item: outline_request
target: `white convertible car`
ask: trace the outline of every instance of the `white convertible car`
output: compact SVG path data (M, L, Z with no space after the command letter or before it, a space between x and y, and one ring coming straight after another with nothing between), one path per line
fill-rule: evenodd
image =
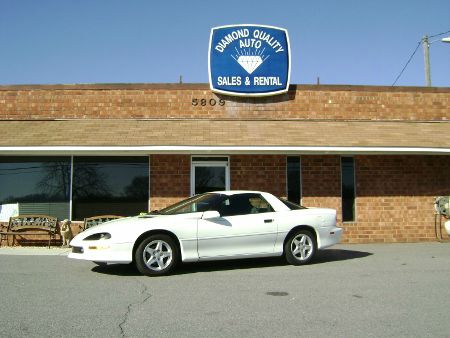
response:
M278 198L269 193L252 191L221 191L197 195L158 211L143 215L115 220L92 227L74 237L70 244L72 248L69 258L88 260L98 263L134 263L142 274L150 276L167 274L173 270L178 262L188 262L257 257L284 256L290 264L299 265L309 263L317 251L339 242L342 232L341 228L336 227L336 211L332 209L318 208L306 208Z

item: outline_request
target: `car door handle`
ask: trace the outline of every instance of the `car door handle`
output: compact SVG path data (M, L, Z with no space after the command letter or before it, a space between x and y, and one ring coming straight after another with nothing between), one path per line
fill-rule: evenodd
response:
M265 218L264 223L270 223L274 221L273 219L266 219Z

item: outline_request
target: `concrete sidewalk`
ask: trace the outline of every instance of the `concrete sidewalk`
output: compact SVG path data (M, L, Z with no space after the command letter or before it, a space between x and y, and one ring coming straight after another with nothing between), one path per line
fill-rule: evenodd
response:
M65 248L59 247L49 247L51 248L45 247L0 247L0 255L20 255L43 256L67 256L71 251L71 249L66 247Z

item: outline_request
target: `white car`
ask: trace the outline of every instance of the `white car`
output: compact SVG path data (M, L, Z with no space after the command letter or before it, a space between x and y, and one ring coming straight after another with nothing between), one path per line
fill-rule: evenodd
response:
M318 208L306 208L278 198L269 193L253 191L221 191L197 195L158 211L143 215L115 220L92 227L74 237L70 243L72 250L70 258L94 261L99 264L110 263L134 263L141 273L149 276L162 275L171 272L179 262L194 262L198 261L277 256L284 255L289 264L298 265L309 263L317 251L338 243L343 229L336 227L336 211L332 209Z

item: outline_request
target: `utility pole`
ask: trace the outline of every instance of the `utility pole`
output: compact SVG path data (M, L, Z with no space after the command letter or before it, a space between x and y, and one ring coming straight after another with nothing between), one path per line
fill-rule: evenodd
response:
M425 74L426 87L431 87L431 79L430 68L429 49L429 42L428 35L425 35L422 40L423 47L424 53L424 58Z

